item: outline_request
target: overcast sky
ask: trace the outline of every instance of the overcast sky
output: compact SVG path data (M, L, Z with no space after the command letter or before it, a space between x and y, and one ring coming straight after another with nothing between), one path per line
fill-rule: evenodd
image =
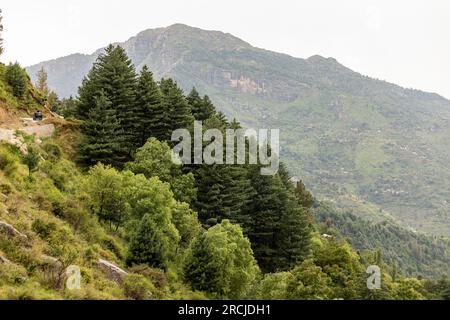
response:
M116 0L1 0L0 7L3 11L4 36L6 51L0 60L4 62L16 60L25 66L77 52L90 53L111 42L123 41L145 29L168 26L175 23L182 23L201 28L229 32L255 46L304 58L317 54L335 58L340 62L358 72L405 86L439 93L450 99L450 1L444 0L275 0L161 0L157 1L131 0L122 1Z

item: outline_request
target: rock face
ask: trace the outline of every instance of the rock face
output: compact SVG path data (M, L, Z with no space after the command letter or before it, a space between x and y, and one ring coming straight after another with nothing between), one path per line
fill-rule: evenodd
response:
M7 238L12 239L16 238L21 240L24 241L28 241L28 237L20 232L12 226L9 224L3 221L0 221L0 235L5 235Z
M22 154L27 154L28 150L27 144L25 142L22 136L16 134L16 130L10 129L0 128L0 140L5 141L10 144L18 147ZM37 125L24 127L19 131L22 131L29 135L34 135L40 138L51 137L55 130L55 126L52 124L45 125ZM42 143L42 140L38 139L37 138L36 143L38 144Z
M110 279L117 282L122 282L123 278L128 275L128 273L119 267L112 263L103 259L98 259L98 264L100 268L107 276Z
M12 262L5 257L1 255L0 256L0 264L12 264Z
M21 130L30 135L31 135L35 134L36 136L41 138L50 137L52 136L55 130L55 126L52 124L48 124L44 125L32 126L25 127Z

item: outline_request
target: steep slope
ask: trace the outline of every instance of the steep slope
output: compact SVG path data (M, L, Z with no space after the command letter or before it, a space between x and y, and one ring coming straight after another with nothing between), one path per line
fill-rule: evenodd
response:
M375 223L369 221L347 211L337 210L325 203L318 203L314 209L314 213L317 223L322 224L320 230L323 233L345 238L353 247L362 252L368 250L372 251L381 250L383 258L390 266L394 266L400 271L408 275L421 275L438 278L446 275L450 261L450 244L449 240L413 232L400 227L396 224L387 220Z
M253 47L247 43L228 34L214 31L206 31L178 24L170 27L144 31L122 44L138 68L148 63L157 77L172 76L187 91L193 86L210 95L214 103L229 116L235 116L247 126L281 128L282 161L286 161L293 173L302 177L310 188L320 197L331 200L340 206L354 210L373 219L381 219L390 214L409 228L450 236L450 172L448 162L450 146L450 102L436 94L407 89L385 82L363 76L343 66L333 59L314 56L308 59L300 59ZM91 55L75 55L39 64L27 69L32 76L43 66L49 73L49 85L63 96L76 94L76 89L100 50Z

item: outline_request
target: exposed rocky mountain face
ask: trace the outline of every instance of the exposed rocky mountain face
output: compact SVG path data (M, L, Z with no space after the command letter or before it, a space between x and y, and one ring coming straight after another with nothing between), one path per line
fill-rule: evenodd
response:
M450 166L449 162L450 138L450 102L436 94L407 89L361 75L340 64L334 59L317 56L301 59L257 48L231 35L213 31L206 31L178 24L170 27L144 31L122 44L139 70L145 64L151 68L157 78L172 76L186 91L195 86L199 91L208 93L217 107L231 117L237 117L245 126L272 128L279 128L281 132L282 160L287 163L293 173L301 177L316 194L344 208L352 208L354 212L377 220L392 216L405 226L416 230L450 236ZM90 55L77 54L42 63L27 68L32 78L42 66L49 74L48 84L61 96L75 95L83 78L102 49Z

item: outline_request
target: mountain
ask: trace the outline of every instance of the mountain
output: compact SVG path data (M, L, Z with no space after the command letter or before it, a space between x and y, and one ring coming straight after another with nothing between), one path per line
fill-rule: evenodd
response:
M376 221L392 219L411 229L450 237L450 166L448 162L450 146L450 101L436 94L403 88L396 85L364 76L345 67L332 58L318 56L302 59L257 48L229 34L215 31L207 31L178 24L169 27L143 31L120 45L124 47L138 69L147 63L157 78L171 76L187 91L194 86L211 97L216 106L230 117L237 117L246 127L279 128L281 132L282 159L294 174L300 176L318 197L357 214ZM75 95L82 79L102 49L90 55L75 54L29 67L28 71L34 81L37 71L43 66L49 74L48 83L61 96Z

